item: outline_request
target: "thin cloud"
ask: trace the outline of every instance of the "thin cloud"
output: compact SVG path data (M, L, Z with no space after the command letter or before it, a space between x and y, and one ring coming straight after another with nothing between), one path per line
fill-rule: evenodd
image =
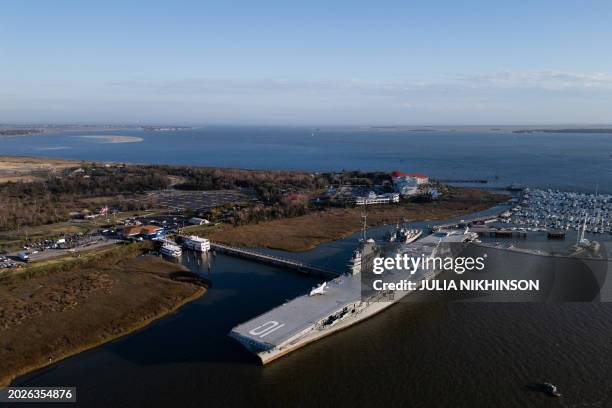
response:
M612 90L612 75L603 73L594 73L588 74L549 70L541 70L539 71L510 71L491 74L483 74L457 77L457 81L476 86L487 86L501 88L539 88L547 90L597 89L606 90Z
M578 73L563 71L533 70L529 71L509 71L471 75L452 74L411 76L396 80L380 81L346 78L338 79L242 78L129 79L118 81L0 80L0 116L7 120L34 120L40 118L60 120L90 120L103 121L160 119L195 122L222 121L226 122L309 123L441 123L526 123L565 121L602 123L612 121L612 114L608 108L612 102L612 75L605 73Z
M548 70L537 71L510 71L469 75L450 75L432 78L419 78L389 81L374 81L351 79L338 79L303 80L268 78L247 78L243 79L225 78L193 78L174 80L154 79L115 81L106 83L105 86L115 91L164 95L231 95L280 94L290 93L315 95L320 94L379 96L399 96L417 92L447 93L474 90L540 89L547 91L567 91L612 90L612 75L603 73L577 73Z

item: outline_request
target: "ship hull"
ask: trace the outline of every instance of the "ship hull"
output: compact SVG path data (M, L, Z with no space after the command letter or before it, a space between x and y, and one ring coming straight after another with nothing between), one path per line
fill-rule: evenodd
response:
M348 328L378 314L380 312L393 305L398 302L377 302L372 306L368 307L365 312L356 317L342 321L330 328L325 330L315 330L294 343L290 345L281 348L263 352L255 353L263 366L284 356L323 338Z
M229 335L238 341L259 358L262 366L280 358L313 342L348 328L377 314L397 303L404 297L421 288L423 283L436 277L441 271L435 271L423 271L422 275L410 273L417 286L411 290L384 292L378 291L368 299L363 299L362 282L359 274L347 275L329 281L321 293L312 293L298 297L233 328ZM402 251L419 255L423 253L436 253L440 255L456 255L451 248L439 248L439 242L466 242L478 236L467 232L461 234L449 232L443 235L436 233L408 247L403 247ZM405 276L397 273L393 279L399 281Z
M322 338L333 334L348 328L365 320L374 316L392 306L398 303L401 299L417 290L422 286L424 281L431 280L439 274L432 274L420 281L415 290L411 291L395 291L393 300L389 301L377 301L371 302L358 314L340 321L332 327L322 330L318 330L314 329L309 333L285 346L280 347L270 350L260 352L256 352L252 350L260 360L261 364L265 365Z

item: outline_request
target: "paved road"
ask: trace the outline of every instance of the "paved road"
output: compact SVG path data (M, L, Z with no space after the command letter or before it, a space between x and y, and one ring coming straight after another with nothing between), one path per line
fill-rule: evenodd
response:
M29 261L33 262L51 259L53 258L71 253L85 251L99 248L115 244L120 241L115 239L100 238L100 240L91 242L83 245L68 249L50 249L33 254L29 254ZM11 255L16 257L17 252Z

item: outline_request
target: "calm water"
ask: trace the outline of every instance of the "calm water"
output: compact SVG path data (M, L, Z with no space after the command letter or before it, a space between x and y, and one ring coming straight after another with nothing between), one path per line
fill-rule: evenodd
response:
M292 272L220 255L208 262L186 252L183 263L212 281L212 287L202 298L184 307L176 314L160 321L141 331L19 379L15 384L27 386L76 385L80 403L87 406L219 406L411 406L486 407L612 406L612 385L607 374L611 365L612 304L567 303L563 304L524 303L401 303L364 322L293 353L265 367L259 366L253 356L226 335L233 326L310 289L318 280ZM326 244L298 256L311 262L337 268L345 263L359 238L355 236ZM559 401L529 390L525 385L547 379L558 385L565 396ZM384 227L370 231L373 237L383 236Z
M489 179L490 185L505 186L515 181L530 186L547 187L572 190L594 190L598 183L600 191L612 192L612 134L516 134L505 132L453 132L449 131L397 132L346 130L322 130L313 134L311 129L301 128L208 127L199 129L171 132L120 131L112 132L90 132L10 138L0 138L0 154L29 155L95 160L153 163L167 163L264 169L297 169L323 171L347 169L420 171L442 179ZM126 135L142 137L145 141L137 143L105 143L101 140L80 138L79 135L98 135L102 134Z
M184 256L185 265L211 279L212 287L203 297L141 331L19 379L16 384L33 386L76 385L80 404L99 407L120 406L324 406L499 407L612 406L611 356L612 304L462 303L403 303L349 329L300 350L263 368L244 348L225 335L235 325L312 288L318 280L276 268L219 255L212 262L212 271L194 257ZM496 178L501 186L515 181L537 186L593 190L597 180L601 190L612 190L612 135L536 135L433 133L375 133L323 132L312 137L309 129L233 129L198 130L168 133L112 132L145 137L145 143L103 144L66 135L0 140L0 153L137 162L156 162L261 168L326 170L337 169L401 169L421 171L443 178ZM358 241L355 235L295 256L330 267L341 267ZM528 390L525 385L546 379L558 385L564 397L557 400ZM383 228L371 232L380 237Z

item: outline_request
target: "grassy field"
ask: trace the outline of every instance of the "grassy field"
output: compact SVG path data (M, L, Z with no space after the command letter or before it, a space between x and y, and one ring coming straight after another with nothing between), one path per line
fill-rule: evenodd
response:
M86 254L78 258L68 258L38 263L27 267L18 273L0 278L0 375L0 386L4 386L17 376L111 340L145 326L154 320L174 311L182 305L202 295L206 291L203 282L194 279L185 281L186 270L182 265L165 261L155 256L138 257L142 250L140 245L134 244Z
M282 219L235 227L225 224L211 230L193 230L215 241L231 245L253 247L264 247L289 251L303 251L311 249L321 243L342 238L361 230L361 207L321 211L298 217ZM510 197L504 195L494 194L482 190L453 188L442 200L425 203L404 203L396 205L368 206L368 223L370 227L396 223L403 218L410 220L440 220L484 210Z
M20 181L31 181L37 179L37 174L41 173L56 172L67 168L78 167L82 161L45 158L6 156L0 156L0 183Z
M217 225L211 225L192 225L181 228L181 232L185 234L203 235L207 235L212 233L220 228L222 228L221 224Z

